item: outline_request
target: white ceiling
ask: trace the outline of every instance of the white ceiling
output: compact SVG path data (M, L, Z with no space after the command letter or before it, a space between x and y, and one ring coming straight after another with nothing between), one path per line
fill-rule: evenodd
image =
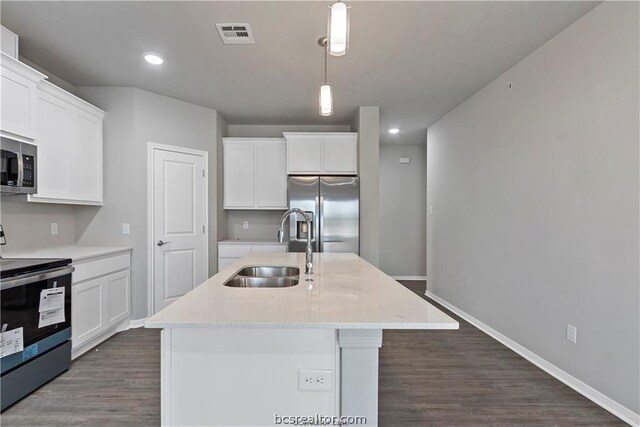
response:
M381 143L420 143L424 141L426 127L598 4L594 2L525 2L352 2L350 51L345 57L329 57L329 79L334 89L334 116L327 118L319 116L317 110L319 84L322 80L323 52L315 43L325 32L329 2L304 1L292 2L8 2L1 2L1 23L21 36L20 47L23 56L74 85L133 86L219 110L230 124L349 124L358 106L381 106ZM224 22L247 22L252 26L256 40L255 45L223 45L213 24ZM163 67L153 67L142 60L143 52L158 52L166 58ZM401 133L392 137L385 130L390 127L400 127Z

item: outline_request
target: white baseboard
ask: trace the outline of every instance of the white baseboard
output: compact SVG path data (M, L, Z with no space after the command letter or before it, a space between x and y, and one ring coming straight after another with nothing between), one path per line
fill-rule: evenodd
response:
M568 386L627 423L636 427L640 426L640 414L636 413L610 398L549 362L502 334L427 290L425 295L442 305L479 329L529 361Z
M391 276L394 280L398 280L415 281L426 281L427 277L425 276Z
M130 320L129 327L130 328L139 328L144 326L144 322L148 319L146 317L141 319L136 319Z

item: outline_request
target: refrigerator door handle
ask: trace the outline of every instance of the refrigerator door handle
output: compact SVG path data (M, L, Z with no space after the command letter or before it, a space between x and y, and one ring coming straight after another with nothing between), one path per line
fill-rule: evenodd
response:
M316 238L318 242L318 252L323 252L323 238L322 231L323 233L322 226L323 226L322 221L323 215L324 197L320 195L317 199L317 207L316 207L318 214L317 222L318 224L317 228Z

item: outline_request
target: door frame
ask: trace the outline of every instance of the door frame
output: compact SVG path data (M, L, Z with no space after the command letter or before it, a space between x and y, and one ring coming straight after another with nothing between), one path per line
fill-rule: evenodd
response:
M208 179L209 175L208 166L208 152L200 150L163 144L148 142L147 153L147 244L148 251L147 274L147 296L148 300L147 309L147 316L152 316L155 312L155 257L154 253L155 249L154 232L155 221L154 220L154 189L153 185L154 171L154 155L155 151L168 151L183 154L199 156L203 158L204 172L204 222L205 230L204 234L205 242L204 248L205 268L205 274L208 279L209 275L209 190Z

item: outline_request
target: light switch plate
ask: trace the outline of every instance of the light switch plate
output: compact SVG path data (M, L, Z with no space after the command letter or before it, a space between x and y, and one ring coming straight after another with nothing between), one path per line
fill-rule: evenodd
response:
M122 227L121 231L123 235L129 235L130 233L130 224L128 223L122 223Z
M58 223L54 222L52 223L50 223L50 227L51 235L58 235L59 230L58 225Z
M577 329L576 327L569 324L567 324L566 336L567 340L573 343L577 343Z
M249 228L249 222L247 221L243 221L243 229L248 230Z

